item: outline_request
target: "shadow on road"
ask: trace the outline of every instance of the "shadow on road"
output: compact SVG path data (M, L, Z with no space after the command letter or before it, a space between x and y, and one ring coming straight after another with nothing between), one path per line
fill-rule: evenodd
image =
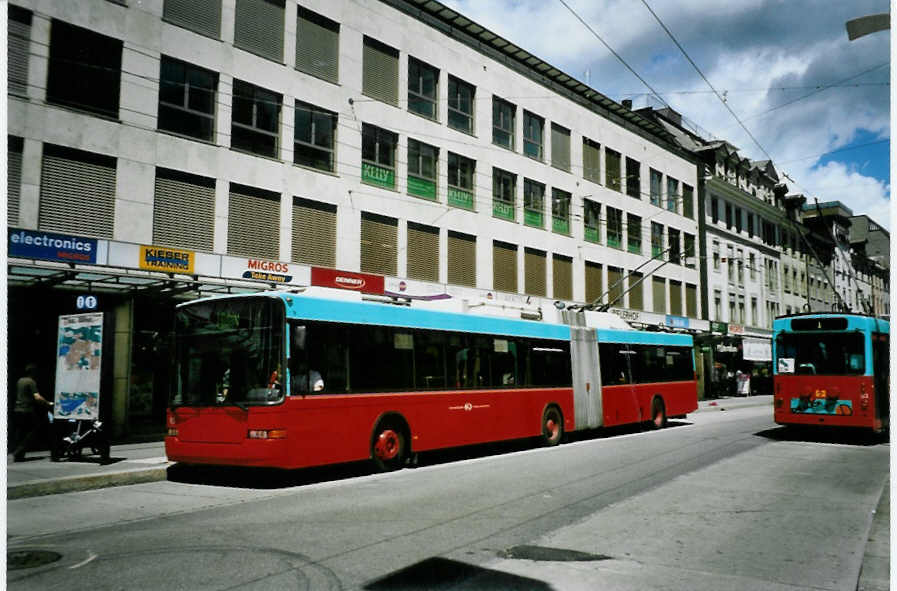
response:
M811 442L815 443L838 444L861 446L873 446L883 444L889 441L887 432L876 434L868 430L860 429L839 428L835 429L823 427L801 426L781 426L758 432L754 435L777 441Z
M367 461L292 470L269 468L217 466L176 464L167 469L167 480L174 482L238 488L269 489L289 488L358 477L376 473L373 464ZM539 440L532 438L513 440L443 449L416 454L408 461L407 469L445 464L465 460L495 456L539 448ZM637 433L652 429L643 425L628 425L617 427L574 432L565 435L565 442L572 442L607 438L627 434ZM681 420L669 420L667 428L674 428L692 424Z
M395 572L365 585L363 589L371 591L383 591L421 589L454 589L459 587L467 589L504 589L549 590L553 588L545 582L505 572L484 568L466 563L439 557L432 557Z

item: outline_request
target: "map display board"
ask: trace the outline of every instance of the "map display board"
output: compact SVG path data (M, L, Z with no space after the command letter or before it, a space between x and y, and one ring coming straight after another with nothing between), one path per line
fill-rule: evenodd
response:
M103 313L90 313L84 314L59 316L54 412L54 418L95 419L99 418L99 400L103 318Z

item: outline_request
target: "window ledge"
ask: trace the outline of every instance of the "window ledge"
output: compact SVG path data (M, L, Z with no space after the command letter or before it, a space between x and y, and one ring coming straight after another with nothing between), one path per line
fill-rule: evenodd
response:
M276 157L257 153L230 146L229 149L230 151L238 153L265 159L273 162L282 163L283 161Z
M340 178L339 174L334 171L329 171L305 165L294 162L292 162L293 166L297 168L313 172L318 173L324 174L336 178Z
M186 134L179 133L175 131L168 130L157 127L156 131L161 134L181 139L197 142L212 147L218 147L218 144L213 140L207 140Z
M342 86L338 80L331 80L308 71L296 66L294 69L298 72L305 74L314 78L334 85L338 87Z

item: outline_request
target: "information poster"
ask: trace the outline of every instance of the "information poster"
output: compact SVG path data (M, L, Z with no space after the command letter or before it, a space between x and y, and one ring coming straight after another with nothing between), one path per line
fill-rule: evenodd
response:
M86 314L59 316L54 411L54 418L95 419L99 418L99 402L103 317L103 313L90 313Z

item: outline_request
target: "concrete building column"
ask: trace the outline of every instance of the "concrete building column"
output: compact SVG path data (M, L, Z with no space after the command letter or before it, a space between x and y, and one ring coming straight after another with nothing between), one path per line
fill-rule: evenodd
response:
M128 416L132 335L133 321L133 300L129 300L115 307L113 311L114 324L112 361L113 365L112 412L112 427L111 438L120 440L128 431Z

